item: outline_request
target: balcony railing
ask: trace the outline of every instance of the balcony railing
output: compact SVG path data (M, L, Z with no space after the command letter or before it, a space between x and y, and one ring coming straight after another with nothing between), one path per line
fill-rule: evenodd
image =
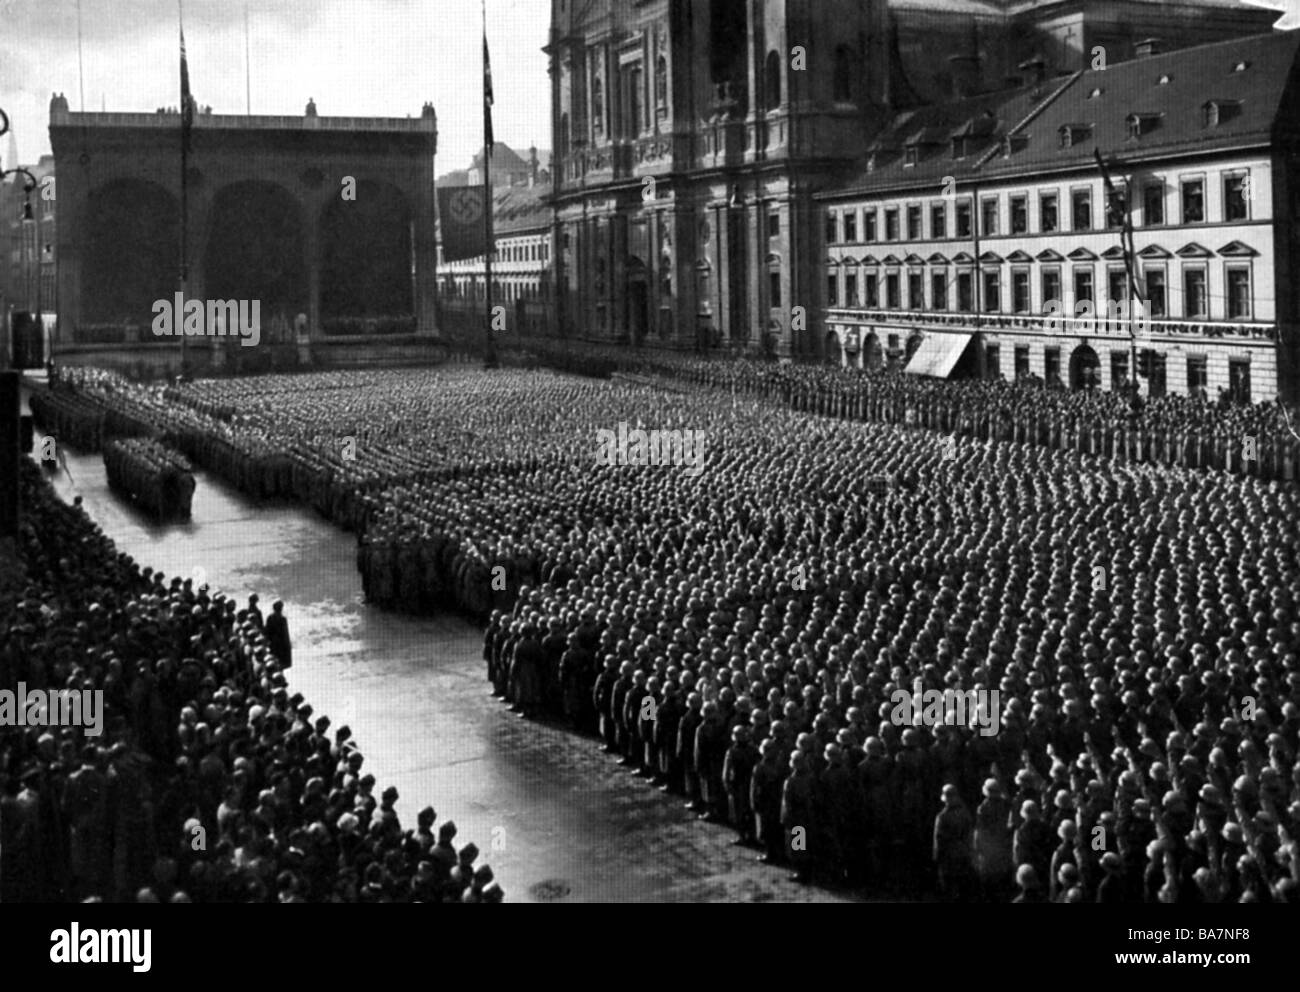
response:
M829 307L827 313L827 321L886 323L942 329L955 327L991 331L1012 331L1077 336L1107 336L1126 339L1130 333L1130 320L1104 314L1088 317L1007 314L997 313L950 312L844 307ZM1191 337L1213 339L1256 340L1277 340L1276 324L1265 322L1148 319L1145 323L1137 322L1138 337Z

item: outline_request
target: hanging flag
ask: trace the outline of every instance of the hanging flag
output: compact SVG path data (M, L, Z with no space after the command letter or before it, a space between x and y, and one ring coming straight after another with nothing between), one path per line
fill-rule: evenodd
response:
M441 188L437 190L438 219L440 229L444 263L480 257L486 254L487 237L484 219L485 186L466 186Z
M1108 224L1110 219L1111 202L1123 195L1123 204L1121 222L1121 235L1126 271L1137 302L1143 302L1143 295L1134 265L1132 212L1129 199L1130 191L1127 185L1122 192L1116 187L1099 149L1094 148L1094 155L1101 172L1106 192L1105 216Z
M489 51L485 30L483 40L484 104L484 129L485 151L488 156L492 155L494 148L494 142L492 118L492 111L494 100Z
M191 94L185 42L183 32L183 26L180 30L180 75L181 97L182 137L183 152L187 153L191 150L192 132L194 118L193 113L193 100Z

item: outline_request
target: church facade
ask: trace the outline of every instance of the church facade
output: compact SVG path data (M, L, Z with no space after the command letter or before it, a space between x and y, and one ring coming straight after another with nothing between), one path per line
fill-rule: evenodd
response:
M820 357L826 345L825 206L814 197L845 182L864 162L873 141L900 111L1008 87L1025 70L1060 77L1098 63L1131 60L1147 37L1157 34L1167 49L1267 31L1276 15L1223 0L1071 2L1002 0L553 0L549 53L553 136L552 194L556 309L560 332L574 338L647 347L762 353L799 359Z

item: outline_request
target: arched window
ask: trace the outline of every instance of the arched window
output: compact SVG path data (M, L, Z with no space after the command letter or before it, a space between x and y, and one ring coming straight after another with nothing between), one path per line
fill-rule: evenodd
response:
M563 157L567 156L569 152L569 117L568 113L563 113L561 117L558 137L559 151L559 155Z
M764 74L764 95L765 105L768 110L773 110L780 106L782 98L781 91L781 78L782 60L776 51L771 51L766 58Z
M668 111L668 69L666 57L660 54L655 61L655 96L657 117L661 119L666 118Z
M596 135L602 135L604 131L604 100L603 83L600 77L596 76L593 81L592 88L592 103L593 127Z
M834 56L833 87L833 97L836 102L849 102L853 99L852 88L852 53L849 47L845 45L841 45L836 48Z

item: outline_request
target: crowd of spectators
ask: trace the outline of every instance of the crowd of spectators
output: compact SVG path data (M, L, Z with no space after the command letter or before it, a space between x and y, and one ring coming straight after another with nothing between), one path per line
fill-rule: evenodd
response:
M0 621L7 633L0 655L0 689L9 694L43 689L102 692L103 733L91 737L83 726L0 726L0 900L7 902L108 901L167 902L296 902L499 901L503 893L472 843L456 849L456 826L425 807L412 830L403 828L396 811L397 790L378 792L348 727L335 728L287 685L277 624L263 619L256 595L244 606L189 579L168 578L122 554L79 505L62 503L31 462L23 460L20 483L25 517L16 553L0 555L5 596Z

